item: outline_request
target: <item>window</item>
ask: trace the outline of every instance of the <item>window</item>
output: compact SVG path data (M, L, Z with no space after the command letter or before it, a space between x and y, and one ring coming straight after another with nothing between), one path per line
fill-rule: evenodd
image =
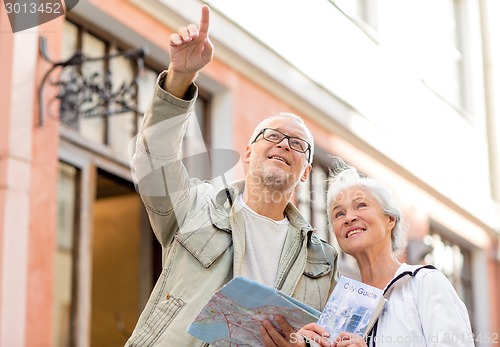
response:
M131 100L134 110L126 112L120 112L117 105L103 105L94 114L91 112L80 115L73 110L60 108L60 121L66 126L78 131L81 136L90 142L104 145L111 149L113 153L122 159L127 159L127 149L129 140L135 135L142 121L144 113L153 94L156 79L161 70L152 68L147 65L139 71L135 61L120 57L107 60L101 60L84 63L73 68L85 80L91 79L102 86L106 86L105 93L117 93L123 85L129 86L127 95L134 96ZM78 49L87 57L99 57L123 51L127 48L111 39L103 39L85 26L66 20L64 29L62 55L63 60L69 59ZM186 137L187 141L185 147L190 153L200 151L200 146L209 144L207 114L207 96L201 91L197 102L196 109L199 124L195 124L195 120L191 120ZM100 102L94 98L98 97L94 94L81 96L92 98L92 104ZM204 137L196 133L198 127ZM138 75L134 85L129 85ZM201 138L205 139L204 143L199 143ZM79 99L79 105L84 101ZM111 115L105 115L106 111Z
M347 16L351 19L351 21L355 24L364 32L369 36L373 38L376 36L375 32L377 29L377 0L328 0L330 1Z
M365 20L365 22L368 17L368 7L369 3L365 0L333 0L334 3L346 14L352 17L356 17Z
M79 89L79 93L73 96L75 104L83 111L82 115L72 107L65 107L61 103L60 116L61 122L66 126L78 131L80 135L90 142L106 145L115 154L123 159L127 159L127 150L128 142L137 131L138 119L140 115L138 108L133 111L122 112L117 105L107 103L102 94L109 95L114 92L129 97L128 101L134 106L140 103L140 99L144 94L135 93L139 86L131 83L139 71L134 60L119 57L113 59L92 61L64 69L60 79L70 79ZM82 26L66 20L64 26L62 56L63 60L69 59L78 49L86 56L94 58L116 53L123 50L117 43L102 39ZM87 86L83 88L83 84L99 84L101 94L97 93ZM143 74L149 78L149 70ZM144 81L139 80L139 84Z
M474 308L472 284L472 255L470 250L460 246L455 242L436 232L432 232L424 238L424 243L431 247L431 251L425 256L425 263L432 264L446 276L454 287L460 297L467 307L472 326L474 328L473 319Z
M430 88L455 107L466 108L464 97L464 62L462 42L463 38L461 34L464 23L462 19L461 0L445 0L439 1L423 0L418 2L419 16L426 24L418 28L420 40L416 43L415 51L421 63L423 81Z
M211 158L208 154L211 148L208 125L208 110L206 100L199 99L195 107L195 114L191 116L188 122L183 144L183 161L190 176L199 178L202 180L213 180L211 166L209 160Z
M297 199L297 206L304 217L316 229L316 233L320 238L328 241L329 237L327 219L326 200L328 169L320 164L314 163L313 169L307 181L298 184L296 193Z
M79 171L74 167L61 162L59 166L57 201L58 214L56 235L55 258L54 307L53 305L54 319L53 331L54 337L54 345L60 347L71 346L71 326L74 317L72 313L73 309L74 291L74 283L73 269L75 265L75 237L78 223L76 222L78 218L77 209L79 178Z

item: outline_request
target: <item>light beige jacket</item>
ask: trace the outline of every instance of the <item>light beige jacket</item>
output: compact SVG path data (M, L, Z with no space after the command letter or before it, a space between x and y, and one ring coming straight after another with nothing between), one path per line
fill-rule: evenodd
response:
M186 95L187 101L176 98L159 87L166 75L165 71L159 77L152 102L147 110L144 122L137 140L133 161L133 171L138 188L149 215L151 225L163 248L163 269L135 329L126 346L173 346L180 347L209 346L187 334L186 329L212 295L232 278L239 275L244 253L245 230L241 216L231 204L244 189L244 181L239 181L218 193L210 183L189 177L181 161L181 145L187 121L197 95L197 87L193 84ZM322 309L338 278L336 250L313 233L313 229L303 218L293 204L288 203L285 213L290 223L279 265L276 288L317 309Z

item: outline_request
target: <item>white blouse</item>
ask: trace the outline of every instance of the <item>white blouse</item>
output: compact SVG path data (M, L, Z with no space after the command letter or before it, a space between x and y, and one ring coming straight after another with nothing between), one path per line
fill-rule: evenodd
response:
M466 307L447 278L440 271L429 269L421 269L414 277L406 275L393 284L386 295L388 300L379 320L375 341L377 347L394 346L438 346L442 347L449 346L457 347L464 346L474 346L474 340ZM393 278L406 271L414 271L420 267L406 264L402 264Z

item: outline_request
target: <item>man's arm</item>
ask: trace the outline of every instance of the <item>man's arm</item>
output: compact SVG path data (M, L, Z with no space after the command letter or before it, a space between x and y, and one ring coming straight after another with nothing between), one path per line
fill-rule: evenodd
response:
M179 226L192 206L192 200L195 196L195 187L190 187L189 177L182 163L182 141L188 119L192 113L197 95L197 89L193 82L199 70L211 61L213 53L213 48L208 38L209 10L205 5L202 10L202 17L200 30L193 24L179 29L178 33L171 34L169 51L171 60L168 72L163 72L158 79L153 98L145 114L144 120L136 140L132 161L135 181L149 215L151 224L159 241L165 246L169 244Z

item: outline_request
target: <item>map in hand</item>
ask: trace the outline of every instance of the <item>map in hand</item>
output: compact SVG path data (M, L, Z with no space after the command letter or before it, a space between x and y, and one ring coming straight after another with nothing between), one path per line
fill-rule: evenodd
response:
M273 321L274 315L281 315L297 330L304 325L318 320L320 312L273 288L268 287L242 277L236 277L215 293L206 305L188 328L189 333L201 340L217 346L263 346L261 337L259 332L262 320L266 319Z

